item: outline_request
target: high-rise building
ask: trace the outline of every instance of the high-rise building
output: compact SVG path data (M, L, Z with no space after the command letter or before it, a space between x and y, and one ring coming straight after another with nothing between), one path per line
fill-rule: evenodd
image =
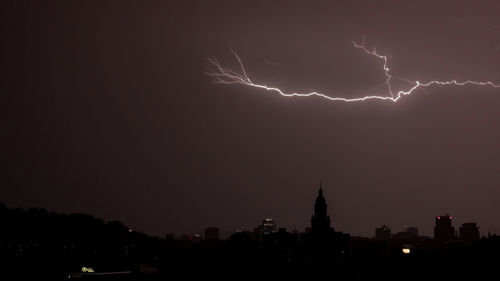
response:
M390 240L391 238L391 229L386 225L382 225L384 226L375 229L375 239L381 241L386 240Z
M213 227L208 227L206 228L205 229L205 240L210 241L215 241L220 239L219 234L219 228Z
M320 235L329 233L333 232L333 228L330 227L331 221L330 217L327 214L327 206L326 201L324 197L322 188L320 183L320 188L318 192L318 195L315 202L314 209L314 215L312 216L311 223L312 235Z
M463 223L459 230L460 236L460 240L468 243L478 241L480 237L479 228L476 223Z
M265 235L270 234L276 232L277 226L276 228L276 224L273 218L267 218L263 220L262 227L262 233Z
M455 239L455 230L453 226L452 225L452 218L450 215L446 214L445 216L439 216L435 218L435 223L436 225L434 229L434 239L441 242L445 242L450 241Z
M342 255L349 251L350 243L350 235L339 232L335 232L333 227L331 227L331 219L327 211L327 206L325 198L323 195L323 190L320 181L320 186L314 206L314 213L311 219L311 233L308 238L311 243L313 251L313 260L318 258L318 261L323 261L334 255Z

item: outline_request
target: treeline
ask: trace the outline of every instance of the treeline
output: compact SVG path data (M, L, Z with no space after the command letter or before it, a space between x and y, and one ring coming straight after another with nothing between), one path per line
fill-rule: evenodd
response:
M117 221L106 222L87 214L66 214L50 212L44 209L31 208L27 210L19 208L8 208L0 203L0 276L4 274L25 276L49 276L56 279L64 279L67 273L76 272L81 272L82 267L90 267L99 272L116 271L138 271L146 269L150 273L155 273L172 266L176 266L193 246L188 243L175 240L164 240L134 231Z
M294 257L298 250L276 243L264 246L244 233L237 233L223 241L201 241L196 243L183 240L158 238L134 231L117 221L107 222L86 214L66 214L50 212L44 209L34 209L8 208L0 204L0 281L5 279L1 276L8 276L7 280L68 280L68 273L81 272L82 267L90 267L97 272L133 271L132 275L127 277L103 278L97 280L190 280L195 279L210 280L214 278L222 280L252 280L264 276L276 278L296 279L311 270L304 268L304 262L296 262L302 257Z

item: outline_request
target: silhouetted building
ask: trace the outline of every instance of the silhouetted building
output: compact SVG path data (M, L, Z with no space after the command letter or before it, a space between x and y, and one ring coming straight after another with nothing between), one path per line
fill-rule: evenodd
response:
M205 229L205 240L210 241L215 241L220 239L219 234L219 229L215 227L209 227Z
M327 206L325 198L323 195L323 191L320 182L320 186L314 207L314 214L311 219L311 235L314 254L314 259L318 262L319 261L323 262L327 260L329 256L339 256L349 252L350 235L339 232L335 232L333 227L331 227L331 220L327 212Z
M191 237L191 241L193 242L197 242L197 243L201 241L202 239L202 238L201 234L197 233L193 234Z
M189 241L191 239L191 235L186 234L182 234L179 236L179 240L185 241Z
M443 216L439 216L435 218L435 221L436 225L434 229L434 239L441 242L445 242L450 241L455 239L455 230L453 226L452 225L452 217L447 214L447 215Z
M196 233L191 235L189 234L184 234L180 235L179 240L185 241L196 242L196 243L201 241L201 235Z
M391 236L391 229L386 225L381 226L383 227L377 228L375 230L375 239L380 241L389 240L390 240Z
M479 228L476 223L463 223L459 230L460 235L460 239L461 241L469 243L477 241L480 239L480 235Z
M262 227L262 233L265 235L270 234L276 232L276 224L274 221L274 219L268 218L267 218L263 220Z
M260 236L262 233L262 227L263 226L259 225L258 226L252 229L252 233L253 232L255 236Z
M401 232L396 233L392 238L395 240L400 242L413 243L417 242L419 237L418 234L418 228L410 226L410 227L405 226L405 230Z
M320 183L320 188L315 202L314 209L314 214L311 220L311 228L313 236L322 236L327 234L333 231L333 228L330 227L331 221L330 217L327 214L327 206L326 201L323 195L323 191Z
M406 228L406 232L407 232L412 235L418 237L419 232L417 227L411 226L407 227Z

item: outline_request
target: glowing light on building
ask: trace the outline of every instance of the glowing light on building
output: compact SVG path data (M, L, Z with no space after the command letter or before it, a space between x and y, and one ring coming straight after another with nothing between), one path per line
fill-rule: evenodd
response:
M402 250L403 254L410 254L411 252L410 248L403 248Z
M82 272L87 273L93 273L94 271L94 269L90 267L82 267Z

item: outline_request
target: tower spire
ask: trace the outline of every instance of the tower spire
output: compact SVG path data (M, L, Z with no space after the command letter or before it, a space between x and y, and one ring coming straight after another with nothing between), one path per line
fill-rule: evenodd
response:
M322 180L320 180L320 186L316 200L314 206L314 213L311 220L311 225L313 233L319 234L321 235L325 234L329 232L331 228L331 220L327 213L327 206L325 198L323 195L322 184Z

